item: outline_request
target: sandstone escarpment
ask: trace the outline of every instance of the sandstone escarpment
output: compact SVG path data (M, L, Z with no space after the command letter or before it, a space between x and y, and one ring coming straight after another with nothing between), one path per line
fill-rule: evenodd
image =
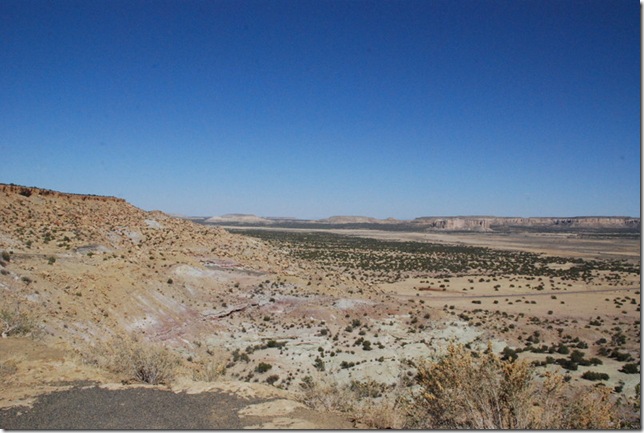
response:
M473 231L501 231L511 229L540 229L545 230L588 229L609 229L639 231L640 227L640 219L629 217L529 217L525 218L517 217L421 217L413 220L410 224L430 230L456 231L460 230Z
M204 218L195 218L207 224L217 225L248 226L267 226L288 228L363 229L368 229L396 231L447 231L490 232L525 231L574 231L581 232L585 231L622 232L635 233L640 231L640 218L616 216L556 217L516 217L470 216L422 217L411 220L399 220L392 218L383 219L361 216L333 216L328 218L313 220L290 218L258 217L251 215L229 214L220 217Z

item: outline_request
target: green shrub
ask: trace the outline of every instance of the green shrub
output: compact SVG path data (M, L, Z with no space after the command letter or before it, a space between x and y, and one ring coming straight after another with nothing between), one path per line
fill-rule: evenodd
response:
M570 360L576 363L581 364L584 359L584 353L574 349L570 355Z
M640 372L639 369L639 364L635 363L627 363L618 371L628 374L637 374Z
M319 357L316 357L314 364L313 364L317 371L325 371L325 364L323 360Z
M632 356L628 353L624 352L620 352L617 350L613 350L610 356L611 358L615 359L620 362L627 362L632 360Z
M271 369L272 367L272 365L267 363L261 362L260 362L255 369L255 372L260 373L264 373Z
M575 362L571 360L563 358L558 358L555 362L562 367L567 370L574 371L578 370L578 364Z
M279 376L277 375L269 375L271 376L267 377L265 381L269 384L272 385L279 380Z
M505 361L506 360L515 361L518 357L518 355L516 351L511 348L507 346L503 349L503 350L501 359Z
M560 343L557 349L557 353L565 355L570 353L570 352L569 348L565 345Z
M278 342L275 340L271 339L266 343L266 347L269 348L281 348L285 346L287 344L284 342Z
M590 371L587 371L583 373L581 377L584 379L592 381L603 380L609 380L609 375L605 373L602 373Z

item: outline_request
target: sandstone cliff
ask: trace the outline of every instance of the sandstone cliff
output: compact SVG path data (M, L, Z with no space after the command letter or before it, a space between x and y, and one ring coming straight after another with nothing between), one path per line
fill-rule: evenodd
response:
M334 216L327 218L315 220L308 220L288 218L257 217L253 215L230 214L219 217L205 218L203 222L215 225L264 226L291 228L356 228L409 231L463 231L486 232L523 231L591 231L595 230L608 231L625 231L631 233L640 232L640 218L616 216L556 217L506 217L484 216L422 217L411 220L400 220L392 218L380 219L363 216Z
M501 231L512 228L521 229L565 230L570 229L627 229L639 232L641 219L628 217L530 217L526 218L516 217L419 217L410 223L427 229L446 230Z

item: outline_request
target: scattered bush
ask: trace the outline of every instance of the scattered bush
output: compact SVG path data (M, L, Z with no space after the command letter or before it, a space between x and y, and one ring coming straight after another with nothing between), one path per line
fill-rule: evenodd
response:
M555 362L563 368L567 370L574 371L578 370L578 363L575 362L569 359L562 358L558 358Z
M628 353L624 352L620 352L617 350L613 350L610 355L611 358L615 359L620 362L627 362L632 360L632 356Z
M517 351L507 346L503 349L502 356L501 360L508 360L513 361L517 359L518 357Z
M271 339L266 343L266 347L269 348L281 348L285 346L286 344L286 342L278 342L275 340Z
M313 364L317 371L325 371L325 364L323 360L319 357L316 357L314 364Z
M602 373L590 371L587 371L583 373L581 377L584 379L592 381L603 380L607 380L609 379L609 375L605 373Z
M584 365L582 363L584 360L584 353L574 349L570 355L570 360L576 363Z
M639 364L635 363L627 363L618 371L628 374L639 374Z
M255 372L260 373L264 373L271 369L272 367L272 365L267 363L261 362L260 362L255 369Z
M279 376L277 375L272 375L268 377L267 377L265 381L269 384L272 385L279 380Z
M559 344L559 345L557 348L557 353L565 355L570 353L570 352L569 348L565 345L563 344Z
M355 362L352 362L342 361L340 365L340 366L342 369L346 369L354 367L356 365Z

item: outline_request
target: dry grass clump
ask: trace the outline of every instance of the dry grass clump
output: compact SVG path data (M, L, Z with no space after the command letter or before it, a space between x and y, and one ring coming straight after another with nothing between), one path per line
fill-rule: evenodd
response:
M309 407L318 410L329 411L350 412L353 408L353 400L349 398L349 393L347 387L342 387L335 381L326 376L321 376L315 380L311 376L307 376L302 379L300 386L302 391L299 397L300 401Z
M125 375L128 380L151 384L168 384L174 379L176 371L181 362L179 357L163 346L141 341L135 337L129 336L123 338L116 338L98 348L96 363L115 373Z
M11 336L22 335L26 335L32 333L37 327L35 318L30 314L21 310L19 303L14 305L0 309L0 335L4 338Z
M459 428L490 429L611 429L623 427L624 424L611 391L603 387L586 388L574 390L560 375L550 374L541 382L536 380L532 367L525 361L502 360L490 350L473 352L460 345L450 345L445 354L435 361L421 363L418 368L417 383L418 387L407 408L408 426L427 429L455 429Z
M401 400L396 390L387 392L384 385L375 381L359 382L353 382L348 385L341 385L329 376L324 375L314 379L310 376L306 376L300 384L301 388L300 401L315 410L341 412L348 416L355 422L366 428L375 429L403 428L405 423L404 416L400 409Z
M193 372L193 380L197 381L210 382L215 382L225 374L226 370L226 363L221 361L211 361L196 368Z
M18 371L18 367L16 362L13 360L10 360L0 363L0 378L4 378L10 376L14 374Z
M354 419L360 422L363 427L370 429L401 429L405 427L406 423L404 414L400 409L402 400L399 395L394 393L378 399L363 399L355 409L353 415Z

